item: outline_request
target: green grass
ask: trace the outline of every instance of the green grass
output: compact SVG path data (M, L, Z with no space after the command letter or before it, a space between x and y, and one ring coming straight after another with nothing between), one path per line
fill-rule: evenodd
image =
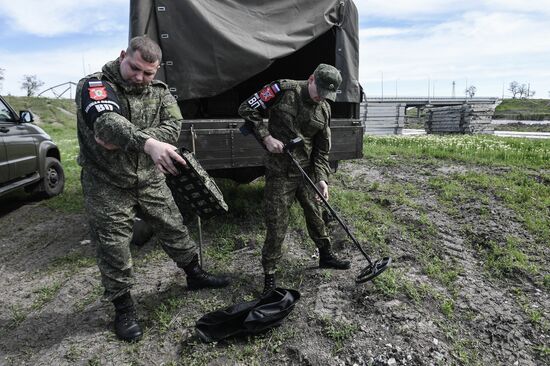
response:
M67 271L70 273L74 273L83 268L94 266L96 263L96 257L85 257L77 253L73 253L64 256L55 258L48 266L48 271Z
M61 288L62 284L61 282L53 282L51 285L42 287L35 291L38 295L34 301L32 305L32 310L37 310L41 309L44 305L53 300L53 299L58 293Z
M57 144L61 153L61 161L65 175L65 185L63 193L58 196L52 198L47 201L48 206L67 212L80 212L83 208L83 199L80 181L80 167L76 161L79 151L76 129L76 119L62 126L46 125L41 127L50 134L55 143Z
M546 99L504 99L500 105L496 107L494 118L497 119L508 119L531 120L546 120L550 119L550 100Z
M40 126L49 124L62 125L64 126L69 125L76 120L76 107L74 101L71 99L54 99L39 97L21 97L7 96L5 98L12 107L18 112L22 110L30 110L35 116L35 122L40 122Z
M487 135L424 135L422 136L365 136L364 141L364 155L378 162L387 160L391 160L391 156L395 154L404 157L422 159L430 158L452 160L474 164L478 164L490 166L513 166L536 169L550 167L550 140L544 139L537 140L531 139L506 138Z
M321 318L322 330L323 334L334 342L334 346L333 353L339 353L343 348L346 341L352 338L354 334L356 334L359 329L358 325L354 323L350 323L342 321L338 321L327 317L323 317L325 318Z
M474 173L472 172L458 175L457 178L464 186L463 191L474 191L489 192L504 202L506 206L516 213L518 221L523 222L528 231L532 233L537 241L542 244L550 242L550 220L548 208L550 205L550 188L548 177L544 174L538 174L515 167L502 174Z

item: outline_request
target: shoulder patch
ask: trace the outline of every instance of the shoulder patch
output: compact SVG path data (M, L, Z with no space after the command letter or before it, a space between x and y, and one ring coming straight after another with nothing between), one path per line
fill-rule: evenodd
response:
M99 79L93 78L87 80L82 87L81 102L81 109L87 126L92 130L95 120L104 113L111 112L120 114L119 100L116 93L110 84Z
M92 99L97 101L102 100L107 98L107 92L106 88L101 80L90 80L88 83L88 87L89 97Z
M251 108L256 109L261 109L265 110L275 103L279 98L282 93L282 89L279 82L276 81L264 86L262 89L247 99L247 103Z

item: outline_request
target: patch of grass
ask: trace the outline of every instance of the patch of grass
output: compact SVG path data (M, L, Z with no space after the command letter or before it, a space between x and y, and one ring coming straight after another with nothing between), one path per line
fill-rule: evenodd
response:
M162 303L154 310L153 314L153 318L158 328L160 333L162 334L169 330L173 322L174 316L179 308L184 304L184 300L177 298L170 298Z
M101 366L101 361L99 355L96 355L87 361L87 365L90 366Z
M385 272L373 279L374 288L376 292L381 294L387 297L393 298L396 294L400 292L400 281L404 275L401 272L389 267Z
M516 301L519 305L532 324L543 332L548 332L550 329L550 325L543 315L543 310L541 310L532 303L522 291L520 288L514 289L515 297Z
M550 160L550 141L520 139L514 138L505 138L488 135L426 135L422 136L365 136L363 144L364 157L375 158L377 163L391 158L392 153L405 157L447 159L492 166L504 165L522 167L536 168L547 167Z
M440 305L440 309L443 314L447 317L450 318L453 316L454 312L454 300L450 298L446 297L441 301Z
M497 107L496 106L494 119L511 119L534 120L550 119L550 102L546 99L505 98Z
M79 312L84 310L84 308L88 305L92 303L102 296L104 290L103 285L99 284L95 286L94 286L92 290L83 298L76 301L74 305L75 310Z
M9 309L10 311L10 321L8 325L8 329L13 329L17 327L26 319L27 315L23 308L22 308L18 305L11 305Z
M332 271L328 270L323 270L321 273L321 277L322 277L324 282L330 282L331 280L333 275Z
M444 260L434 255L429 255L431 256L421 258L422 268L425 274L432 278L437 280L444 285L449 289L453 289L454 284L461 272L457 265Z
M505 245L499 245L493 241L489 243L486 260L486 268L493 274L498 277L506 277L519 272L525 272L533 274L538 272L537 268L532 264L531 264L527 255L520 250L520 243L519 239L512 237L508 237Z
M533 347L536 352L542 357L545 358L549 358L550 356L550 347L547 346L543 344Z
M403 291L409 299L411 299L416 305L420 304L422 300L426 297L427 292L425 288L421 286L417 286L413 283L407 279L403 279L401 283Z
M543 286L547 289L545 290L550 290L550 274L545 274L543 278Z
M80 358L82 351L82 350L78 348L76 344L71 344L70 346L64 355L64 358L71 362L77 362Z
M464 365L480 366L483 365L480 360L480 346L476 339L457 339L453 341L451 353Z
M169 259L169 257L163 249L156 247L141 257L135 258L134 256L134 260L135 264L140 264L158 261L163 261Z
M48 271L67 271L71 273L75 273L80 269L90 267L96 264L96 257L85 257L78 253L72 253L65 256L59 257L54 259L48 266Z
M51 285L40 288L34 292L38 294L38 295L31 307L34 311L42 308L45 304L51 301L58 293L61 288L62 284L61 282L53 282Z
M76 121L76 105L72 99L56 99L40 97L30 97L6 96L5 99L13 106L16 111L25 110L30 110L35 116L35 120L40 119L40 127L55 124L60 124L65 125L70 123Z
M333 353L339 353L343 349L344 343L357 333L359 328L357 324L339 321L326 317L321 318L322 330L323 334L334 342L335 346Z

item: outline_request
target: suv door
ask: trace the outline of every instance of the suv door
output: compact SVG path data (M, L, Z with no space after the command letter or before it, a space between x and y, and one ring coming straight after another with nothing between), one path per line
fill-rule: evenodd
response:
M1 185L9 180L9 169L4 142L2 137L0 137L0 185Z
M28 127L26 123L19 122L18 118L14 111L10 108L0 99L0 136L4 140L5 153L7 162L9 169L8 179L12 180L32 174L39 171L37 151L35 140L32 134L34 129Z
M4 141L2 136L3 132L0 132L0 185L8 181L9 179L9 163L7 157ZM0 100L0 130L2 130L2 125L4 121L13 119L12 113L8 107Z

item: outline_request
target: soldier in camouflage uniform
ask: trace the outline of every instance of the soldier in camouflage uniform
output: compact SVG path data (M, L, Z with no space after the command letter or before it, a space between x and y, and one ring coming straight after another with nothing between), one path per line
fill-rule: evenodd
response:
M161 60L161 51L158 45L146 36L132 38L127 51L122 51L118 59L106 64L100 72L87 76L79 82L76 94L78 136L80 148L78 161L82 168L81 179L85 205L93 241L97 247L97 261L105 291L104 298L113 302L115 309L115 331L119 338L131 341L140 339L142 335L130 290L133 283L132 260L129 246L135 217L138 211L153 227L165 252L186 272L188 288L223 287L229 283L227 278L210 275L199 266L195 245L182 222L182 217L165 182L164 174L178 174L174 162L185 165L185 161L177 153L173 144L177 141L181 128L182 116L176 101L169 91L167 85L154 79Z
M292 138L301 137L304 142L303 147L297 147L293 152L296 159L316 184L325 199L328 199L329 154L331 143L329 122L331 114L330 104L324 99L335 100L337 90L342 80L339 71L331 65L320 64L308 80L301 81L287 80L274 81L240 104L239 113L248 123L252 123L255 135L265 146L268 151L266 163L266 179L264 195L264 208L267 231L262 253L262 263L265 277L264 294L275 288L275 278L276 266L282 255L282 245L288 226L290 206L296 198L303 208L309 235L319 249L319 265L323 268L348 269L351 263L336 258L331 250L331 243L322 216L322 211L315 193L303 178L299 170L283 152L283 148ZM267 111L268 123L262 119Z

